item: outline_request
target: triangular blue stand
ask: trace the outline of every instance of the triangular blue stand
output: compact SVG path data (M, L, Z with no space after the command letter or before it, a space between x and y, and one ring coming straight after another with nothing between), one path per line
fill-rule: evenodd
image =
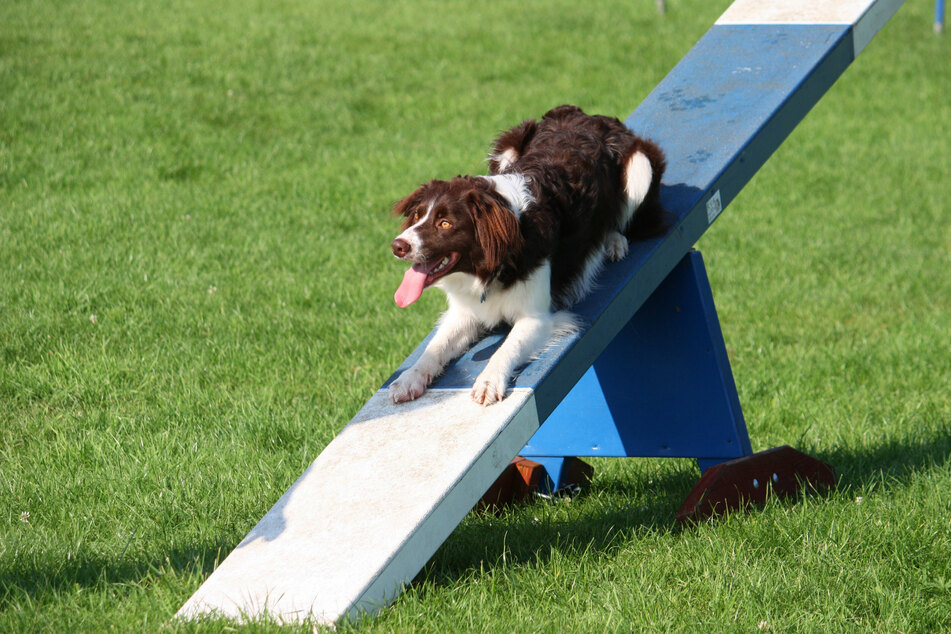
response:
M835 474L832 466L787 446L753 454L700 251L692 250L686 254L544 422L483 501L493 505L506 497L500 491L509 489L508 498L525 498L527 487L550 493L586 484L593 470L577 457L676 457L696 459L703 474L676 515L679 521L694 521L765 500L768 495L787 496L799 494L804 485L814 489L835 487Z
M688 457L697 459L701 469L752 453L702 257L695 249L688 253L631 319L525 446L521 455L544 466L549 478L548 487L554 490L573 483L562 477L566 457Z

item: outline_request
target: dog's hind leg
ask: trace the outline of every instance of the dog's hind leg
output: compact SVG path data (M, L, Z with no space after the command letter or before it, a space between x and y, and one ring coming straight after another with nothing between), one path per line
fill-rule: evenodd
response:
M625 258L629 252L629 244L628 240L623 234L618 231L610 231L607 236L604 243L604 253L606 258L612 262L616 262Z
M666 166L664 154L654 143L631 135L627 150L621 154L622 180L624 199L620 216L618 231L632 239L643 239L661 234L667 227L664 211L660 203L660 182Z
M620 212L616 229L608 232L604 239L603 248L605 258L610 261L616 262L625 258L629 252L629 242L625 234L635 214L649 194L654 177L654 171L649 157L637 149L637 144L632 142L633 150L622 163L622 183L623 191Z
M639 150L635 150L624 162L622 183L624 190L624 200L618 229L621 233L625 232L635 213L647 197L650 191L654 176L654 170L649 157Z

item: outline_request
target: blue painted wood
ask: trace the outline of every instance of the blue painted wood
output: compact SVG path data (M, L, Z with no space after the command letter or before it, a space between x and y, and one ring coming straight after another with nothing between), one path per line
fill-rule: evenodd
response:
M725 462L723 459L716 459L698 458L697 461L699 467L702 473L706 472L707 469L718 464Z
M692 457L720 462L752 453L703 262L699 251L689 252L572 389L520 453L533 460L557 456L601 456Z
M545 472L545 476L539 484L538 489L540 493L549 494L557 491L568 484L565 480L563 472L565 463L565 456L539 456L531 459L541 464Z
M748 25L744 26L716 26L710 29L626 121L628 127L656 141L669 155L664 204L682 219L715 191L720 191L722 206L726 206L852 61L853 45L849 26ZM702 233L708 224L705 214L698 226Z

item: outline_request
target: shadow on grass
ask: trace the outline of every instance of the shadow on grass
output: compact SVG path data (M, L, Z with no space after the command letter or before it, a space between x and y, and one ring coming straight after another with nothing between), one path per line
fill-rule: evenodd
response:
M859 446L853 444L840 446L815 453L817 457L835 466L840 490L864 487L884 483L886 487L901 486L907 484L915 474L934 465L946 463L951 457L951 420L930 429L922 428L907 430L886 440Z
M506 564L544 564L556 553L600 552L608 554L620 547L625 535L647 532L679 532L684 529L675 521L675 513L699 478L699 471L691 460L685 460L683 467L652 477L649 489L641 481L613 478L596 479L590 494L562 504L575 505L570 512L559 513L530 506L508 511L500 517L470 518L457 528L416 579L440 585L450 585L483 568L490 568L505 560ZM951 422L932 430L916 430L867 446L844 446L812 454L836 467L840 491L871 486L882 486L886 489L906 486L918 472L951 461L951 427ZM598 504L599 499L611 500L608 504ZM539 502L543 504L560 504L556 502ZM545 518L537 521L534 514Z
M484 561L490 565L504 556L509 560L528 562L551 557L553 547L562 552L580 551L588 549L609 551L618 535L640 530L675 530L674 513L699 474L693 461L686 460L676 467L648 477L596 478L596 494L511 508L499 515L469 514L420 574L443 583L453 583L471 569L478 570ZM68 561L57 560L55 553L39 553L30 565L0 567L0 605L24 596L33 600L87 590L126 585L148 584L150 579L170 571L206 578L241 540L212 540L187 548L158 554L136 553L82 553ZM533 512L545 518L536 521Z
M600 552L609 554L618 548L625 535L647 532L680 532L674 514L700 476L694 462L686 459L677 466L652 475L595 478L591 492L569 501L540 502L504 511L501 515L471 515L455 530L417 577L439 585L454 584L471 573L502 562L520 564L545 563L556 553ZM41 555L35 565L0 571L0 603L24 594L32 598L82 588L142 582L166 569L206 578L221 560L237 546L237 541L211 540L193 547L166 553L151 559L141 556L82 556L63 564ZM871 486L902 487L921 471L951 460L951 422L935 428L913 430L878 443L861 446L842 446L813 454L834 466L839 476L839 491Z
M53 562L53 555L37 557L38 561L33 566L22 566L15 570L0 570L0 605L21 594L34 598L91 588L128 584L142 583L150 577L170 571L199 575L203 578L210 574L221 560L238 544L222 541L217 543L208 543L191 548L165 553L159 557L151 558L143 555L135 557L129 556L112 558L100 555L80 555L65 563Z
M674 515L700 474L693 460L683 460L675 468L637 478L595 477L590 492L571 499L542 500L522 506L510 507L497 516L490 514L472 514L454 531L417 578L439 585L452 584L474 572L504 561L508 564L543 564L557 553L610 552L620 547L626 536L634 533L680 531Z

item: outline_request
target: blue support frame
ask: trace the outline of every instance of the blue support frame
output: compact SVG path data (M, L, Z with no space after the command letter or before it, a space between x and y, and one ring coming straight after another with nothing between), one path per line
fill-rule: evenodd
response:
M566 485L561 476L563 457L696 457L701 469L753 453L729 363L702 257L698 251L689 251L555 409L520 454L545 466L553 490Z

